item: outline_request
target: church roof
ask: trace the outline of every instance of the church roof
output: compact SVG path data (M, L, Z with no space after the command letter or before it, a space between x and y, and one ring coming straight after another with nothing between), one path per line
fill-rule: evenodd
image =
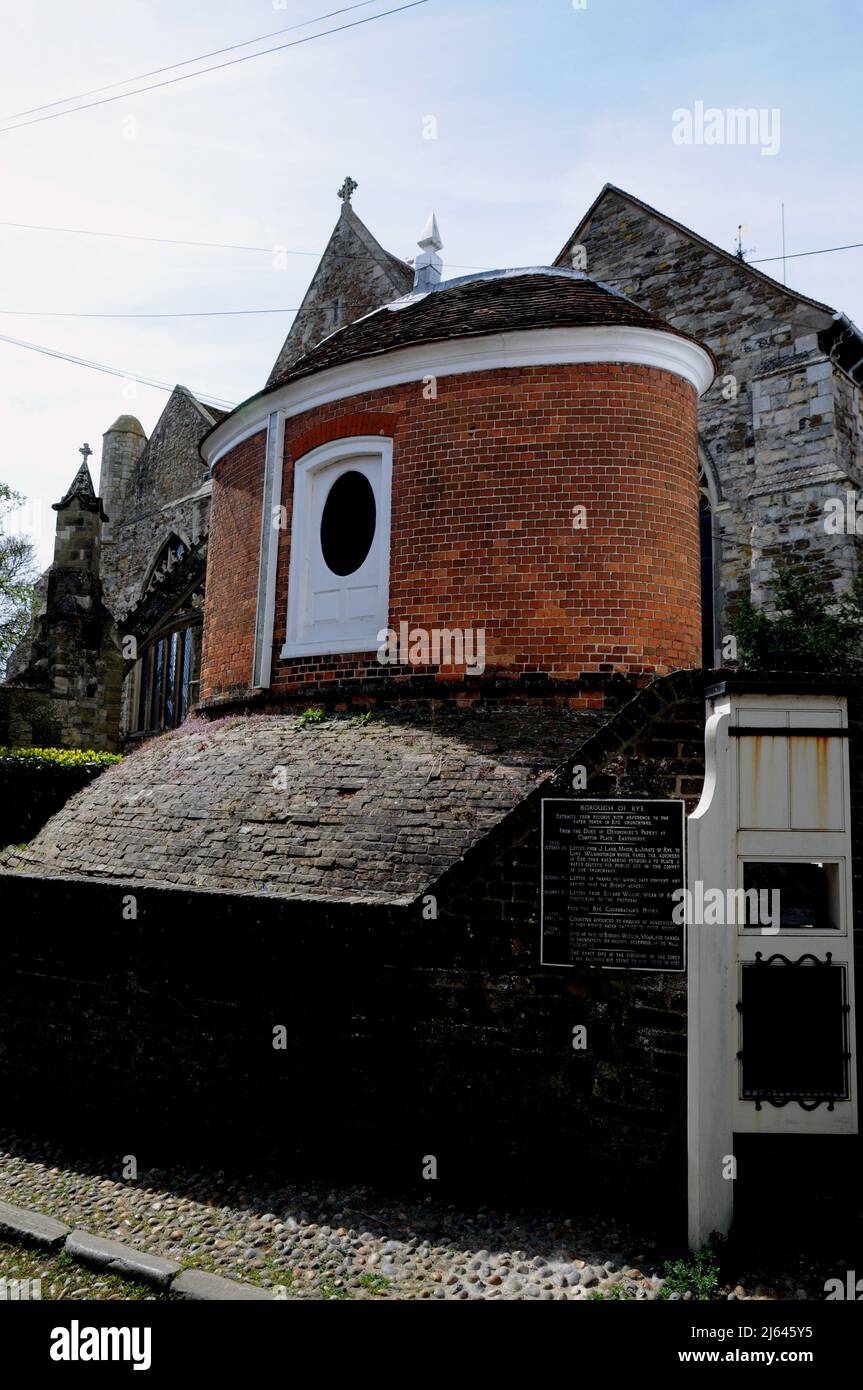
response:
M332 325L332 318L326 316L335 301L343 302L346 319L354 319L405 293L413 282L413 271L408 264L383 248L352 208L349 199L343 200L338 220L294 319L268 380L268 388L282 380L308 347L320 341Z
M562 327L623 326L649 329L689 337L609 286L589 278L583 272L554 267L532 267L471 275L443 283L435 290L420 294L409 294L336 331L280 375L269 380L269 389L332 367L399 348L459 338L491 335L505 331Z

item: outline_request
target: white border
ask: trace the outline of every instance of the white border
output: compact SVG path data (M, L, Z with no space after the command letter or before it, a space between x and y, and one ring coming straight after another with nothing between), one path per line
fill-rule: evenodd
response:
M377 633L388 626L391 513L391 493L393 440L376 434L336 439L309 451L295 462L290 561L289 565L286 639L280 653L280 659L377 650L379 644ZM379 602L384 621L375 620L375 634L367 643L364 639L350 638L300 643L295 636L299 619L305 610L306 558L304 541L308 522L308 498L310 481L313 475L334 462L349 461L353 456L378 456L381 462L379 494L376 500L378 512L374 545L379 549Z
M274 509L281 505L282 480L283 475L285 418L282 412L273 410L268 417L263 486L257 605L252 677L252 688L268 688L271 682L272 652L279 536L281 531L274 523Z
M441 342L414 345L328 369L287 384L241 405L204 440L203 455L211 470L224 455L265 426L270 413L280 409L288 419L323 404L397 384L465 373L527 366L590 363L628 363L664 369L687 381L701 396L716 376L713 361L708 352L690 339L660 330L617 326L593 326L511 331L489 336L451 339Z
M543 893L544 871L544 829L545 805L550 802L570 804L588 802L595 804L632 805L655 804L680 806L682 819L682 845L683 869L682 888L687 887L687 821L684 798L635 798L550 797L541 799L540 836L540 965L552 968L574 968L578 964L591 965L587 961L549 962L544 959L544 904ZM603 970L620 970L640 973L685 974L687 969L687 940L686 923L683 927L683 966L673 967L614 965L591 966Z

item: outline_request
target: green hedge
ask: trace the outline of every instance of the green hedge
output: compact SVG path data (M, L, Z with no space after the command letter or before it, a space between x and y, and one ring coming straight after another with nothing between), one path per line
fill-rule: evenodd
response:
M71 795L85 787L107 767L122 760L119 755L91 750L48 748L11 748L0 746L0 846L28 843L55 813L59 811Z
M55 748L12 748L0 746L0 758L4 763L24 761L31 763L51 764L52 766L102 768L122 761L122 755L90 750Z

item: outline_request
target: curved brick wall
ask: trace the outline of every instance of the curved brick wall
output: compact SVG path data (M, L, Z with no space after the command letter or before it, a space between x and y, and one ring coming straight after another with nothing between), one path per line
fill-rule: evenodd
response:
M638 675L700 665L700 612L696 393L686 381L662 369L624 363L525 367L463 374L439 379L437 400L425 400L421 381L389 387L310 410L287 421L282 501L288 510L288 527L280 536L271 693L296 694L306 684L412 669L378 666L374 653L280 659L286 617L293 463L309 450L336 437L381 433L393 437L392 539L390 565L390 626L485 628L487 674L545 673L558 680L608 670ZM202 684L203 701L243 695L251 680L265 436L261 432L220 459L214 476ZM587 507L587 530L573 530L572 508Z

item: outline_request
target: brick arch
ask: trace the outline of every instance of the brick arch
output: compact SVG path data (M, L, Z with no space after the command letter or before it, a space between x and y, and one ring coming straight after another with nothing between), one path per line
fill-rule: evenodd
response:
M296 462L312 449L337 439L376 434L393 438L398 421L397 415L391 411L356 411L349 414L322 421L293 439L290 444L290 457Z

